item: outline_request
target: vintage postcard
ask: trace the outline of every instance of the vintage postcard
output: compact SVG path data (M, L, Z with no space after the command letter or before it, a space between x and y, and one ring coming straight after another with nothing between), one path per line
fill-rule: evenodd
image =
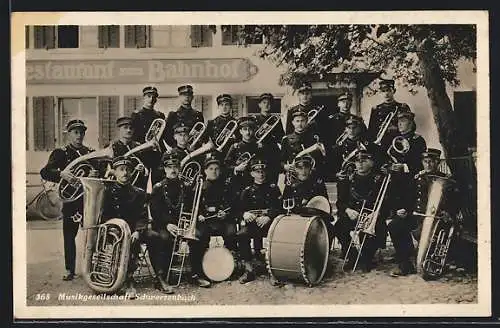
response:
M457 316L474 317L491 315L489 88L489 50L488 11L401 11L395 12L152 12L13 13L12 18L12 121L14 318L23 319L332 317Z

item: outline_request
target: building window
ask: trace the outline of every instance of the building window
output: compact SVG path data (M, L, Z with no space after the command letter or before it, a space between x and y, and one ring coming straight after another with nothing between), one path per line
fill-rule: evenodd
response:
M34 47L37 49L48 49L61 48L79 48L79 27L75 25L61 25L59 26L34 26L34 30L35 40Z
M34 132L34 151L50 151L54 149L55 145L55 127L54 104L53 97L33 97L33 110Z
M246 97L247 102L248 114L256 114L260 112L260 108L258 107L259 97ZM272 104L271 109L271 113L281 113L281 99L275 97Z
M86 98L59 98L58 109L58 121L59 129L58 146L61 146L67 143L65 129L67 123L73 119L80 119L84 121L87 127L87 130L85 135L84 144L93 148L96 149L100 148L100 136L99 131L101 130L98 123L100 123L97 105L97 99L94 97L90 97Z
M113 140L117 138L117 132L116 121L118 117L119 113L119 96L103 96L98 98L99 102L99 147L103 148L110 144Z
M194 47L210 47L212 46L213 38L213 31L211 27L207 25L192 25L191 28L191 46Z
M138 110L142 108L143 102L143 97L141 96L125 96L124 99L124 116L128 116L130 117L135 110Z
M222 25L221 30L222 28L222 45L238 45L242 43L239 38L239 32L245 27L241 25ZM246 37L245 44L263 44L263 35L255 35L250 37ZM255 26L250 25L251 27Z
M125 27L125 48L147 48L151 47L151 25L129 25Z
M196 95L195 94L192 104L193 108L197 110L202 112L205 119L206 121L208 116L211 112L212 100L212 96Z
M99 48L120 48L120 26L116 25L102 25L98 27L98 38Z

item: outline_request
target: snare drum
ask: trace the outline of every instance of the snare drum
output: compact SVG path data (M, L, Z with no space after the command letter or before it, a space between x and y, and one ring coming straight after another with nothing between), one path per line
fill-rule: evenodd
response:
M202 263L202 267L205 274L210 280L216 282L220 282L229 279L237 267L237 262L235 258L231 252L227 248L223 247L215 247L207 249L203 257Z
M307 285L312 286L321 282L326 271L328 261L329 249L329 242L327 228L323 219L319 216L314 216L306 217L295 214L281 215L275 218L269 230L267 237L268 243L266 251L266 259L268 270L271 276L281 281L292 280L304 281Z

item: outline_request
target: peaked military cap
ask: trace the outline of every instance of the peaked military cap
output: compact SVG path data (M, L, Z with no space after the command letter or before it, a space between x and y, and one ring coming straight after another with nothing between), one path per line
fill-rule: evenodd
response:
M301 106L296 106L296 107L292 109L291 116L293 118L297 116L303 116L307 118L308 114Z
M157 96L158 96L158 92L156 87L150 86L145 86L147 87L143 88L143 95L149 94L151 93L156 95Z
M348 92L346 92L342 94L338 97L338 101L343 100L352 99L352 94Z
M302 83L301 83L297 89L298 93L299 92L307 90L312 90L312 86L310 82L304 82Z
M438 149L433 148L429 148L424 152L422 154L422 158L428 158L439 159L441 155L441 151Z
M312 166L313 160L313 158L309 155L305 155L295 159L295 165L298 167L306 165L311 166Z
M358 116L352 115L346 120L346 125L353 125L351 124L359 125L363 125L364 123L362 118Z
M190 85L183 85L179 87L178 88L178 93L179 95L186 94L193 94L193 87Z
M246 127L246 126L255 127L256 125L256 121L254 117L250 116L240 117L238 124L239 124L239 128Z
M132 164L131 160L128 158L123 156L119 156L115 158L114 158L112 163L112 167L115 168L121 165L124 165L131 166Z
M223 102L227 102L232 103L232 97L228 94L222 94L218 96L217 95L216 102L217 100L217 104L221 104Z
M371 159L373 160L373 154L370 152L366 150L361 150L355 155L356 160Z
M264 93L259 96L259 102L260 102L265 99L269 99L271 102L274 98L273 95L270 93Z
M210 165L212 164L216 164L221 165L221 162L217 157L210 154L206 157L206 158L204 162L204 168L206 168Z
M379 89L384 90L382 89L389 88L394 88L395 86L395 81L391 79L381 79L379 83Z
M407 118L411 120L413 120L415 116L415 114L413 112L409 111L401 111L403 112L399 112L397 116L398 120L400 118Z
M173 129L174 129L174 133L189 132L190 130L190 129L185 123L181 121L176 124Z
M255 158L251 160L251 169L252 171L257 170L263 170L267 168L267 161L263 160L265 159L257 158Z
M162 163L165 165L171 165L180 164L180 157L178 153L174 151L175 152L167 152L162 155Z
M123 116L125 117L121 117L116 120L117 127L120 127L124 125L130 125L132 121L131 117Z
M74 119L69 121L66 126L66 132L68 132L72 130L73 129L79 128L86 132L87 128L82 120L78 119Z

